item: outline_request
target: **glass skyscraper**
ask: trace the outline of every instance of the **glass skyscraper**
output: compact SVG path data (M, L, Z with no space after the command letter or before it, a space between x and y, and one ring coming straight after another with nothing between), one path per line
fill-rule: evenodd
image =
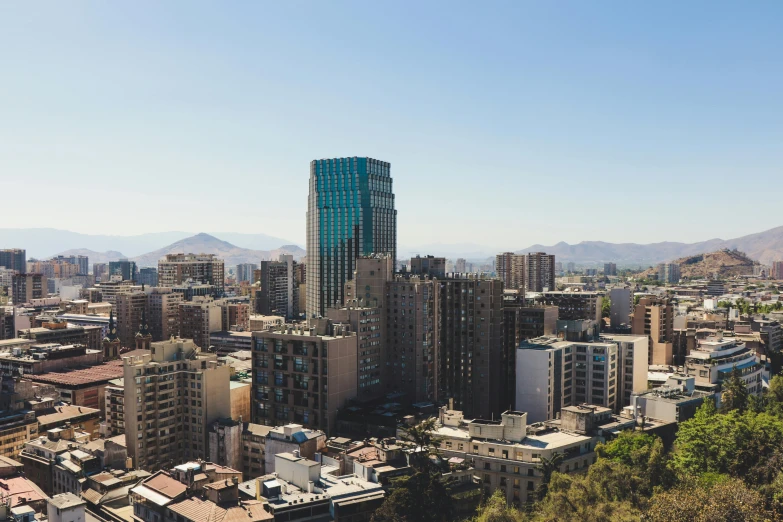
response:
M373 254L389 254L396 264L396 214L389 163L364 157L313 160L311 164L307 219L306 313L308 317L325 316L327 308L343 303L345 282L353 278L357 257Z

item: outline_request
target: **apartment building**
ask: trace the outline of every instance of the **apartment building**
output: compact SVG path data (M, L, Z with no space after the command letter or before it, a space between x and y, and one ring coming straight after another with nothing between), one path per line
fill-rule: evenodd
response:
M617 329L630 327L630 319L633 308L633 302L631 288L613 288L609 290L610 308L610 327L612 331L616 331Z
M360 397L367 400L381 398L385 392L382 383L382 376L384 369L382 357L386 352L384 333L382 326L383 314L380 308L350 307L327 309L327 318L338 324L350 324L351 330L358 338L357 390Z
M206 350L209 345L209 333L222 330L222 310L220 304L210 297L194 297L192 301L179 303L179 335L184 338L191 339L198 346Z
M26 273L26 250L22 249L0 249L0 267L16 271L20 274Z
M674 311L671 300L650 296L643 296L635 306L631 319L631 333L635 335L646 335L650 338L649 365L669 365L673 363Z
M437 367L435 371L437 376L438 396L440 400L453 399L456 408L475 418L491 418L499 416L503 408L499 401L504 394L501 389L505 384L501 375L501 365L503 349L503 282L498 280L472 277L438 280L440 299L440 310Z
M129 280L115 280L97 283L94 288L100 292L100 301L109 302L113 307L116 306L116 296L119 294L137 291L141 291L142 287Z
M346 400L358 397L358 337L347 324L336 324L327 319L311 319L308 325L286 325L280 329L253 332L252 372L253 376L253 422L257 424L275 425L293 422L331 433L335 430L337 410L344 407Z
M247 303L232 302L225 300L216 301L221 308L221 330L226 331L232 330L239 331L243 331L248 330L249 326L250 309L250 305Z
M648 365L649 337L642 335L623 335L607 334L600 337L600 341L610 341L618 345L619 364L618 391L619 395L618 399L620 408L626 406L631 403L632 395L642 393L648 389Z
M552 291L556 289L555 280L555 256L540 252L526 254L524 258L524 282L526 291L531 292L539 292Z
M190 280L212 285L216 288L214 297L220 297L224 294L225 274L224 261L213 254L168 254L158 262L158 281L160 286L173 287Z
M180 334L180 317L179 306L183 301L183 294L175 292L170 288L166 287L154 287L148 295L148 313L147 315L149 328L153 341L161 341Z
M671 284L679 282L681 277L680 266L675 263L662 263L657 265L658 281Z
M299 286L296 282L296 276L298 265L293 259L292 255L280 254L278 261L262 261L260 267L254 274L255 282L259 283L259 289L256 293L255 312L264 315L278 315L290 320L299 317Z
M608 277L609 276L616 276L617 274L617 265L614 263L605 263L604 266L604 275Z
M139 270L139 278L138 283L143 286L152 287L158 287L158 279L157 268L153 267L144 267Z
M47 279L45 275L38 273L20 273L12 276L11 296L15 305L19 305L29 303L35 299L42 299L48 297L48 292Z
M771 264L771 278L778 280L783 280L783 261L773 261Z
M209 454L208 426L215 420L230 417L231 413L229 384L230 380L230 368L219 363L216 355L202 352L199 346L189 339L176 338L152 343L148 354L123 357L124 381L124 415L128 455L139 469L152 470L169 467L188 459L205 459Z
M601 322L601 316L603 299L602 295L596 292L583 292L547 291L534 296L534 303L539 304L553 306L558 306L558 318L561 320L589 320L597 322Z
M148 297L146 293L141 291L134 291L117 295L114 310L116 310L117 333L122 347L132 347L135 343L135 335L139 330L142 323L142 317L146 317L148 306Z
M712 337L698 340L696 347L685 358L685 374L695 377L695 388L706 391L719 392L723 381L729 377L734 368L739 370L750 394L760 396L762 392L762 376L764 368L757 354L743 343L735 339L725 338L719 333Z
M495 266L497 275L503 283L505 289L525 289L525 272L526 267L525 256L521 254L515 254L511 251L496 255Z
M444 278L446 273L446 259L443 257L437 257L429 255L422 257L418 255L410 260L410 274L428 276L434 278Z

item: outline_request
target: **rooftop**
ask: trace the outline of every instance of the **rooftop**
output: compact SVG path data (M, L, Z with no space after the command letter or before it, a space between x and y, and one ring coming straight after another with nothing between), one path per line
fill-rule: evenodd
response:
M49 372L41 374L27 376L30 380L58 385L76 386L78 385L93 384L106 382L123 376L123 370L121 366L109 364L102 364L87 368L53 372Z
M70 492L54 495L48 502L59 509L66 509L86 504L86 502L81 498Z
M10 498L11 507L27 503L44 500L47 498L41 489L31 481L21 476L0 478L0 489L2 489L4 495Z
M38 416L39 424L43 426L65 422L71 419L92 415L99 416L101 410L82 406L62 405L54 406L54 411L50 413Z

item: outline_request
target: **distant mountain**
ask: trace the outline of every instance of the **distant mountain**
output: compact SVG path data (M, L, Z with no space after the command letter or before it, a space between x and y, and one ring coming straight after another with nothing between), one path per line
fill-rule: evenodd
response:
M680 258L672 261L679 265L682 278L696 279L711 278L715 273L721 278L753 274L755 266L759 264L741 251L725 249L719 251ZM656 272L654 267L642 273L642 277L649 276Z
M125 236L85 234L51 228L36 228L22 229L0 228L0 248L23 248L27 250L27 256L42 259L50 258L57 253L76 248L90 250L97 252L119 251L129 256L138 256L159 248L163 245L174 243L192 236L192 232L173 231ZM243 248L263 250L272 250L282 245L293 244L292 241L263 234L220 233L218 236Z
M120 252L116 251L97 252L89 249L71 249L59 253L56 255L70 256L81 255L88 256L90 265L90 270L92 270L92 263L106 263L128 258Z
M288 245L272 250L256 250L241 248L232 244L205 233L200 233L195 235L175 242L167 246L131 259L140 267L149 266L157 266L158 261L167 254L174 253L214 254L223 259L227 268L243 263L258 263L262 260L276 259L282 253L293 255L296 260L305 255L305 251L296 245Z
M648 244L622 243L618 244L595 241L586 241L573 245L563 242L550 246L534 245L516 252L525 253L541 251L555 255L558 261L566 262L591 263L613 262L626 265L639 264L653 264L725 249L736 249L746 253L751 258L768 265L772 260L783 260L783 225L763 232L728 240L716 239L690 244L686 243L667 242Z

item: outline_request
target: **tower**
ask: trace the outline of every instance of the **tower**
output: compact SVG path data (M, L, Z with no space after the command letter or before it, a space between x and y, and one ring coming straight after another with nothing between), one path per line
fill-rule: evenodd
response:
M344 286L346 281L352 279L357 257L375 254L386 254L391 256L396 267L396 214L389 163L365 157L352 157L315 160L311 162L307 218L306 313L308 317L324 316L327 308L344 302Z
M146 317L146 310L143 310L142 313L141 323L139 327L139 331L135 334L135 346L137 350L149 350L151 347L152 337L151 333Z
M104 360L116 359L119 355L120 349L120 340L117 334L116 327L114 319L113 309L110 313L110 317L108 331L102 342L102 344L104 355Z

